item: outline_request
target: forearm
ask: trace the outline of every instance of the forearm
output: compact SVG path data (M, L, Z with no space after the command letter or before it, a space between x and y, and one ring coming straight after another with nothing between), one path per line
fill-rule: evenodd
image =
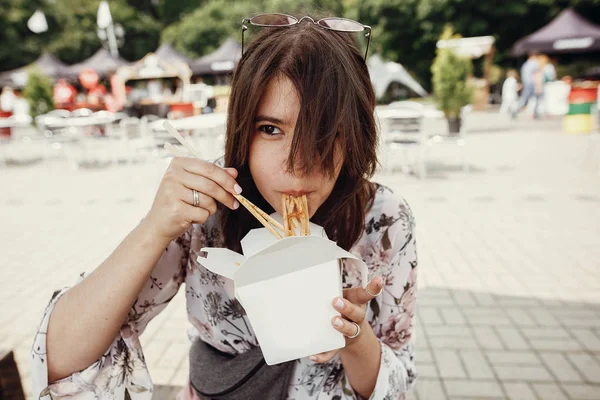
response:
M47 335L47 358L50 383L87 367L100 357L109 347L118 333L132 306L168 243L158 238L143 221L128 235L108 258L84 280L70 289L58 300L50 317Z
M371 328L369 324L363 324L361 335L350 345L340 351L340 358L349 381L353 389L363 398L369 398L374 390L378 376L381 359L381 344Z

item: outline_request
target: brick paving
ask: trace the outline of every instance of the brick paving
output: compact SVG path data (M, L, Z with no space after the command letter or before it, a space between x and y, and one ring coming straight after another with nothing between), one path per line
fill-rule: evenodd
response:
M468 137L471 174L462 174L458 156L450 146L432 149L428 179L421 180L400 173L376 178L409 200L417 219L417 237L420 262L417 331L417 361L421 378L409 398L419 400L500 399L600 399L600 177L586 160L594 143L589 136L570 136L560 133L560 120L510 122L491 114L475 115L477 130ZM42 311L54 288L72 284L79 272L95 268L146 213L166 163L155 161L141 165L75 170L59 159L31 165L0 167L0 237L2 260L0 287L0 346L14 348L26 391L30 391L29 347ZM159 384L183 385L188 374L185 303L181 292L144 332L142 342L154 381ZM594 155L600 161L600 147Z

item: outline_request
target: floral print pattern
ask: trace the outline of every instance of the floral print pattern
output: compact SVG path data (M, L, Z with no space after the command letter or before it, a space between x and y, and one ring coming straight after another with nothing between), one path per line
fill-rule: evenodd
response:
M151 400L153 387L139 340L149 321L162 311L184 283L191 340L199 338L222 351L234 354L242 353L259 345L244 309L234 297L233 282L207 270L197 260L201 247L223 247L224 243L216 214L203 225L194 225L182 236L171 242L161 257L133 306L117 337L104 355L86 369L48 385L47 376L45 335L49 318L55 304L68 288L56 291L46 309L36 334L31 354L33 365L32 373L34 398L51 399L98 399L123 400L127 391L132 400ZM417 262L413 215L405 201L394 196L388 188L378 185L373 203L367 214L363 234L350 251L365 261L369 268L369 279L379 274L386 280L383 292L369 303L366 317L381 343L381 360L376 385L370 399L402 400L416 378L415 357L414 317L416 309L416 290ZM340 359L337 355L329 363L315 364L307 358L297 360L286 400L322 399L339 400L358 399L345 373ZM360 277L353 268L343 268L342 282L345 288L360 285Z

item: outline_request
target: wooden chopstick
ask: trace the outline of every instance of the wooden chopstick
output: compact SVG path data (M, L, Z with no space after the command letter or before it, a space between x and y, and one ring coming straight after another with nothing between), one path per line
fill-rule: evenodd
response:
M202 159L201 154L194 148L192 144L183 137L168 121L164 121L163 125L172 136L176 139L186 148L197 158Z
M278 239L282 239L282 237L273 227L270 221L264 218L262 214L266 215L266 213L257 211L261 210L241 195L236 195L236 197L241 204L260 222ZM278 222L274 220L269 216L269 219L273 221L278 224Z
M239 202L242 205L277 238L281 240L282 236L272 227L274 226L284 232L283 225L274 219L240 194L232 194ZM197 158L201 159L202 158L198 151L194 148L192 144L183 137L168 121L164 121L163 125L172 136L176 139L192 154ZM174 146L167 142L164 146L165 149L175 156L179 156L182 152Z
M164 144L164 148L170 153L175 156L182 157L186 157L190 154L188 152L183 150L184 149L179 148L168 142Z
M245 207L250 210L251 208L272 225L283 232L284 230L283 225L276 220L244 197L240 195L236 195L236 198L242 203L243 201Z

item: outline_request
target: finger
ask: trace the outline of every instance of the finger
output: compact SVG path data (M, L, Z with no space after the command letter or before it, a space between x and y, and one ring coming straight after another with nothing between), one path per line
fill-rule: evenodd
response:
M173 212L180 213L182 217L186 222L190 224L195 223L203 223L207 220L210 215L210 211L200 207L195 207L190 205L186 203L181 202L177 209Z
M345 299L339 297L333 300L333 304L334 308L340 312L343 316L352 321L356 322L360 324L364 320L366 313L365 307L354 304Z
M225 171L235 179L236 179L238 175L238 171L234 168L231 168L227 167L229 168L224 168Z
M198 204L196 207L204 208L210 212L210 215L214 215L217 210L217 205L215 199L203 193L198 191ZM193 190L186 187L182 185L179 185L179 197L188 204L194 206L194 195Z
M383 277L379 276L377 276L371 280L367 285L368 294L371 298L369 300L378 296L382 291L385 283Z
M367 304L371 300L381 293L384 285L384 281L382 277L379 276L372 279L367 285L367 289L360 287L352 288L348 289L344 289L344 298L355 304L361 305L362 304Z
M339 317L334 317L332 320L332 324L335 329L340 332L347 337L351 337L357 334L357 326L353 323L349 321L343 319Z
M220 184L204 176L194 174L183 170L179 175L182 185L189 189L194 189L213 198L231 209L238 209L239 204L232 194L224 189Z
M203 176L217 183L228 192L232 194L239 194L242 190L233 177L222 168L215 164L196 159L188 158L182 164L184 170L190 173Z
M326 352L325 352L314 355L309 357L310 360L317 363L324 363L329 361L335 357L339 350L334 350Z

